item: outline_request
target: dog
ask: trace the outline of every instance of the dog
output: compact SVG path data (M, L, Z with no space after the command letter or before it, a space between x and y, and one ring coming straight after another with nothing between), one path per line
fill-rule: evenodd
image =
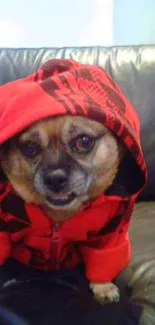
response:
M124 146L118 138L107 128L103 124L82 116L71 116L67 115L43 119L32 125L21 133L4 143L0 150L0 159L2 168L9 181L14 189L25 202L36 205L42 208L45 213L56 222L64 222L68 219L73 217L77 212L82 211L86 203L94 200L107 190L113 182L118 171L121 162L125 154L125 150ZM112 301L119 301L119 290L112 282L104 283L90 282L90 287L96 299L101 302Z
M0 217L0 265L4 264L7 259L11 257L22 263L46 272L62 269L72 268L79 263L83 263L84 272L96 299L103 303L107 301L116 301L120 298L118 288L111 282L129 263L131 255L130 242L128 236L128 232L130 220L136 198L145 186L147 179L147 172L140 141L140 130L139 119L131 104L114 81L106 71L100 67L86 64L82 64L71 59L53 59L46 62L35 72L25 78L13 81L0 87L0 202L1 206Z

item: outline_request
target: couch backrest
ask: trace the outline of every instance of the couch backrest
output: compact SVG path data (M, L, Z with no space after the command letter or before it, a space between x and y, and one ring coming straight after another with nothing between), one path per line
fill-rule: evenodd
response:
M132 103L138 113L141 123L141 140L145 158L148 169L148 184L146 188L142 193L141 198L146 199L155 199L155 46L151 45L149 46L143 46L107 47L109 48L101 47L61 48L22 49L0 49L0 85L12 80L24 77L33 72L43 63L52 58L72 58L82 63L94 64L102 67L108 71L112 77L119 85L125 94Z

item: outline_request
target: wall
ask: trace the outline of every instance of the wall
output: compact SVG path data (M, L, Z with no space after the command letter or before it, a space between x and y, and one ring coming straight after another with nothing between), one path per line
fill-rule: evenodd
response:
M15 47L70 46L109 45L140 44L155 43L155 0L6 0L1 1L0 16L0 47Z
M18 47L67 46L107 45L111 45L112 43L113 6L113 0L6 0L1 1L0 16L0 47Z
M113 44L117 45L134 44L148 44L155 43L155 0L114 0L114 10L113 33Z

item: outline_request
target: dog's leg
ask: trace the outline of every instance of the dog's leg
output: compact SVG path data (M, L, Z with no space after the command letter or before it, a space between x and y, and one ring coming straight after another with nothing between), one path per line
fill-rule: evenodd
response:
M92 291L94 295L95 299L101 303L111 302L115 302L119 301L120 295L119 290L116 285L110 282L104 283L97 283L91 282L90 284L90 288Z

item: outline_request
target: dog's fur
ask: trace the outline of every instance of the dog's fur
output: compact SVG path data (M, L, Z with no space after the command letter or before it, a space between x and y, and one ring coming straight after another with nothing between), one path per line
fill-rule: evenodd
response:
M2 145L0 152L0 160L3 171L18 194L27 202L39 205L43 208L46 213L57 221L64 220L72 216L76 212L82 209L85 202L95 199L109 187L113 182L123 155L124 149L119 140L106 127L99 123L83 117L77 116L61 116L42 120L33 125L23 132ZM105 285L90 284L96 297L105 299ZM115 286L109 288L112 289L112 293L106 295L112 300L119 294ZM62 185L62 189L58 189L58 184L53 188L52 180L57 181L57 177ZM73 200L68 203L64 203L68 196L73 193ZM82 141L86 141L89 148L84 149Z

